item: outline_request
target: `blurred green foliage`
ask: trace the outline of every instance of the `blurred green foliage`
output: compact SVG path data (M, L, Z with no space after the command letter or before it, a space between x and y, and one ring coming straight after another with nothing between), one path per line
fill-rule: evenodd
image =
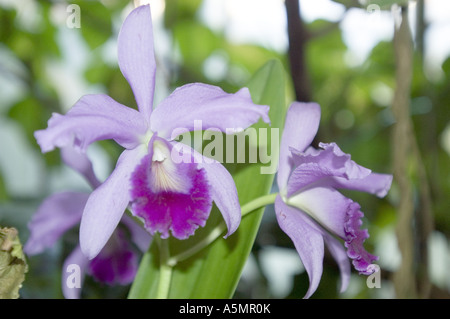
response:
M24 156L13 169L20 171L22 161L38 162L39 172L36 190L31 192L12 190L10 166L4 164L9 158L5 137L0 135L0 226L17 227L23 244L28 238L27 223L41 201L55 189L48 185L62 171L58 151L42 155L33 137L33 131L45 128L52 112L64 112L84 93L83 88L99 93L106 93L125 105L135 106L134 98L115 61L117 33L126 11L132 9L132 1L81 1L74 1L81 9L81 28L68 28L66 22L71 13L66 10L71 1L28 1L33 4L24 9L22 1L0 1L0 127L14 127L30 157ZM368 59L358 66L349 65L346 60L347 49L339 28L328 21L317 20L307 24L307 29L318 36L310 38L306 48L306 63L311 81L312 98L322 106L322 116L318 139L324 142L334 141L357 162L377 172L392 173L391 131L394 120L389 106L396 86L393 42L381 42L372 51ZM167 56L158 55L159 89L170 91L175 87L191 82L203 82L221 86L225 91L234 92L244 85L255 71L272 58L280 59L288 73L289 67L287 54L253 43L232 43L223 30L214 30L202 22L199 13L203 0L167 0L158 2L164 4L163 29L169 48ZM450 154L443 147L449 144L450 59L442 65L441 80L430 80L424 71L423 57L418 53L415 60L411 102L411 116L430 185L435 230L445 237L448 251L450 228L450 202L447 195L450 191ZM21 292L23 298L61 298L60 279L62 262L76 241L76 233L68 233L58 245L44 254L30 258L28 274ZM365 214L364 227L369 228L371 235L366 244L377 253L386 250L386 238L393 238L396 219L395 204L399 201L395 182L387 198L381 200L367 194L351 193L351 197L360 203ZM267 245L293 249L293 245L276 224L272 208L267 207L253 252L259 270L257 278L242 277L235 298L274 297L259 258ZM393 297L391 278L392 260L380 260L384 289L367 289L364 277L354 274L348 293L338 295L339 274L332 258L326 257L323 278L314 298L364 298ZM85 293L86 298L114 298L127 296L127 287L105 288L87 278ZM301 298L307 290L308 280L306 273L302 272L292 277L293 285L285 298ZM434 282L432 297L448 297L450 284ZM112 159L120 153L114 143L103 142L99 145ZM294 99L291 79L287 73L286 104ZM225 65L222 72L214 73L207 61L213 59ZM361 6L354 1L338 1L348 8ZM63 72L74 72L77 81L69 81ZM382 6L399 1L371 1ZM58 73L52 72L55 65L63 66ZM396 258L394 240L392 257ZM259 14L257 8L250 14ZM3 128L0 134L7 134Z

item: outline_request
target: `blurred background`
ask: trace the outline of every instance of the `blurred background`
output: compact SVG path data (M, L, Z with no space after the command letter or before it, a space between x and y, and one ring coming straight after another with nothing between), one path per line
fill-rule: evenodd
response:
M191 82L204 82L220 86L228 92L236 92L260 66L272 58L279 59L285 67L287 83L286 104L294 100L319 102L323 110L317 141L335 142L358 163L377 172L394 173L396 178L388 196L382 200L368 194L348 193L351 198L359 202L365 215L363 226L370 230L367 249L380 257L381 288L368 288L365 277L353 272L349 288L339 295L339 273L333 260L326 255L322 280L314 298L450 298L450 277L447 272L450 265L450 199L450 38L450 2L445 0L394 1L312 0L151 0L157 65L156 103L170 93L173 88ZM57 151L42 155L35 141L33 131L45 128L52 112L64 113L85 93L105 93L126 105L133 106L135 102L128 84L118 69L116 52L117 34L124 18L135 7L132 0L81 1L0 0L0 225L18 228L22 244L28 239L27 223L43 199L54 191L70 190L89 191L89 186L82 178L62 165ZM281 231L268 206L255 244L234 298L302 298L308 288L308 277L289 238ZM66 234L58 244L41 255L29 258L29 271L21 292L21 298L61 298L61 265L77 238L75 230ZM121 150L113 143L103 141L88 149L99 178L107 177ZM87 298L125 298L128 287L104 287L88 279L84 293ZM410 54L402 55L402 42L393 39L412 39ZM409 33L400 32L400 21L406 21ZM407 123L404 133L395 129L399 123ZM409 199L411 208L408 213L405 208ZM399 98L406 94L407 104Z

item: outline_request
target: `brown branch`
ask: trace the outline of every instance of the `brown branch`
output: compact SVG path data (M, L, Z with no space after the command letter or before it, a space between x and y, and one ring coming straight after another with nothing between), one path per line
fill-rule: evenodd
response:
M403 7L402 12L402 19L400 27L396 28L394 35L394 46L396 66L396 88L392 105L392 109L396 122L393 128L392 146L393 148L393 161L394 177L398 185L400 193L400 201L398 207L398 218L396 230L398 245L401 255L401 264L399 269L394 273L393 280L396 292L398 298L416 298L417 293L414 264L415 264L413 223L414 217L414 208L412 182L410 180L408 171L410 159L412 130L409 109L410 111L410 96L412 76L413 49L411 35L409 29L407 10Z
M285 0L285 4L287 16L289 47L289 53L290 69L297 101L306 102L311 101L311 85L306 64L306 46L309 36L308 32L300 16L300 8L298 0Z
M393 129L393 137L392 141L393 153L394 176L400 190L400 201L398 207L398 219L396 231L399 249L402 256L402 261L400 267L393 277L394 284L398 298L428 298L432 291L428 273L429 269L428 248L429 237L434 228L434 220L432 210L431 192L426 170L415 134L410 112L410 105L411 85L413 73L413 42L409 27L407 10L405 6L402 10L402 19L400 27L395 30L394 37L394 47L396 62L396 89L393 102L392 109L396 122ZM415 206L414 195L414 189L418 189L418 202ZM417 185L412 181L417 178Z

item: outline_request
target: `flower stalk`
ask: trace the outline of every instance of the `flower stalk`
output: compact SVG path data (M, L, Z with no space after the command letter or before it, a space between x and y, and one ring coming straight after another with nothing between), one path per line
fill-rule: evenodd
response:
M171 280L172 276L173 266L169 264L168 259L169 261L170 254L168 240L161 239L158 237L154 237L157 238L158 244L160 251L160 274L157 292L156 297L158 299L167 299L169 295Z

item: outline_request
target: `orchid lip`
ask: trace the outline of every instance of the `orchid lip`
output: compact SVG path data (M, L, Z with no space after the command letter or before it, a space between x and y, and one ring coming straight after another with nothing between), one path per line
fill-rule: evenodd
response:
M156 193L163 192L175 192L185 194L189 193L191 186L191 182L185 177L178 174L178 170L175 163L171 159L171 151L165 143L159 140L155 140L152 145L152 149L151 164L149 172L148 186Z
M212 200L205 172L194 163L174 163L171 158L172 145L166 141L154 135L149 144L147 155L142 158L141 162L136 168L132 175L131 180L132 187L131 191L132 207L133 214L143 219L145 228L152 234L159 232L162 238L168 238L170 233L176 238L185 239L192 235L199 226L204 226L211 210Z

